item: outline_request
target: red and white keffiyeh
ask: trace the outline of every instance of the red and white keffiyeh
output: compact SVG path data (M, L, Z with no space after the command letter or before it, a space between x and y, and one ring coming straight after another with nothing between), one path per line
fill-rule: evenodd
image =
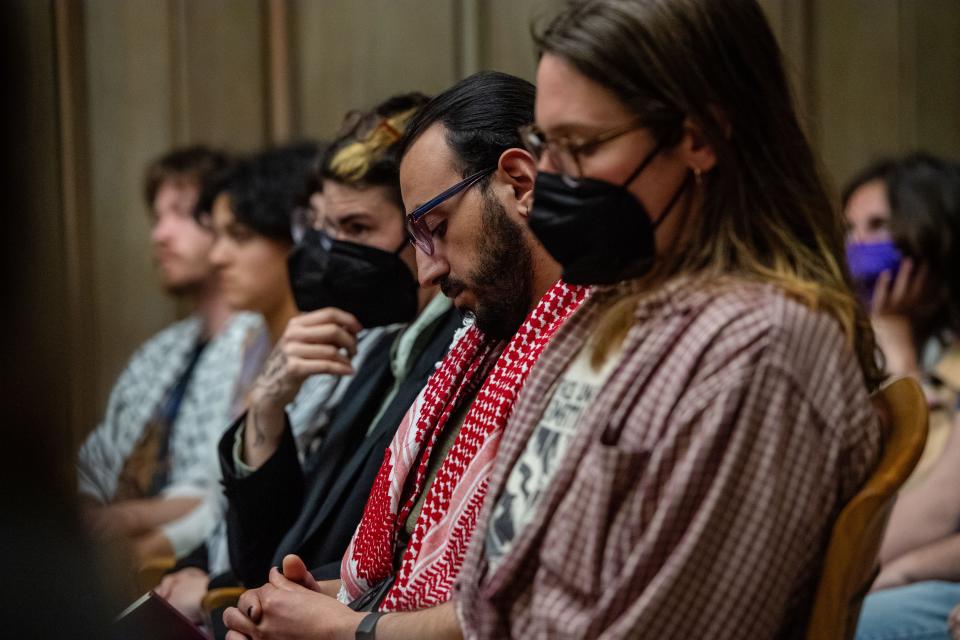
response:
M429 489L394 583L379 609L383 611L417 610L449 601L452 587L460 568L483 502L500 438L516 398L528 374L554 332L583 301L589 289L557 282L541 299L498 358L467 413L463 425ZM339 598L349 603L392 574L396 538L421 492L432 448L463 393L497 346L473 325L462 333L405 416L387 452L368 500L361 522L345 554L341 569L342 585ZM412 494L400 505L404 485L412 469L416 473Z

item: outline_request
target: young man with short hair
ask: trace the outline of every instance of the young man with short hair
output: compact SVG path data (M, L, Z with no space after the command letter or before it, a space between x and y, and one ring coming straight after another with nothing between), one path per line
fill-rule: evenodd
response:
M201 189L228 164L224 154L199 145L169 152L151 163L146 172L145 195L151 214L151 242L160 282L169 294L183 300L193 308L191 315L161 331L138 349L113 387L103 421L89 434L78 454L78 488L87 505L85 515L92 531L105 538L123 538L132 543L135 556L141 559L162 554L184 555L196 546L208 532L196 508L215 486L217 474L215 447L219 432L230 422L235 381L240 369L242 344L249 331L259 326L259 319L248 314L232 315L220 292L209 257L214 235L195 221L193 214Z

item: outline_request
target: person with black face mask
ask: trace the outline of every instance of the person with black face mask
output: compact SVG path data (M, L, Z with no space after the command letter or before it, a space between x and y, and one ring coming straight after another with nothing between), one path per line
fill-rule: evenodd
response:
M332 233L311 227L304 230L302 238L289 257L289 269L294 296L299 309L304 312L330 307L348 310L362 326L384 326L396 323L406 323L415 318L419 310L418 291L419 285L408 264L399 255L409 249L409 243L404 239L396 251L388 251L366 244L335 239L345 234L333 219L323 218L327 225L337 230Z
M883 425L868 396L880 382L872 332L843 263L843 224L817 173L816 161L795 113L776 42L759 5L751 0L593 0L571 4L540 33L535 124L522 129L526 147L539 162L529 226L572 284L595 285L591 297L566 324L537 364L505 430L483 511L460 575L456 604L465 638L783 638L803 635L834 519L872 473L883 448Z
M242 416L249 405L251 388L261 374L268 355L279 344L290 320L298 315L287 263L293 244L291 229L292 217L307 193L306 178L312 173L320 149L313 143L297 143L265 150L241 159L205 185L194 213L197 222L211 230L214 241L208 258L217 271L218 288L227 305L237 311L256 312L261 319L237 344L242 357L232 395L233 418L216 420L210 410L203 413L214 436L201 459L209 469L211 492L192 517L195 528L205 524L180 561L191 568L174 573L158 587L158 592L180 607L194 619L199 619L199 601L206 587L207 575L197 565L214 572L229 565L226 527L222 519L226 506L217 481L220 470L216 454L219 439L237 416ZM389 330L384 327L373 327L357 335L346 356L338 354L326 372L318 370L300 381L284 407L292 439L298 450L309 451L322 440L337 406L352 382L353 369L361 367L368 354Z
M642 276L651 268L655 254L655 232L689 187L689 179L682 180L669 200L655 216L650 215L629 188L664 148L666 140L661 140L652 148L623 182L619 184L587 177L572 178L565 174L542 171L538 173L535 186L536 202L529 219L530 228L547 250L562 266L562 277L567 283L591 285L608 284ZM536 126L529 126L524 131L529 146L538 154L546 143ZM606 132L593 144L600 144L636 129L635 124Z
M387 451L354 536L343 558L339 579L315 581L306 574L303 561L293 554L283 558L283 572L271 570L269 584L245 592L222 617L236 637L309 638L383 637L440 638L446 625L455 621L451 601L464 552L474 530L498 447L511 434L503 429L529 374L589 291L560 281L560 269L526 228L537 164L522 147L518 128L532 121L535 86L517 77L493 71L473 74L441 93L424 106L407 127L401 146L400 180L408 231L415 246L419 281L425 286L437 285L454 306L472 316L407 413Z
M228 431L220 443L221 463L229 506L227 517L231 573L211 580L211 588L235 584L256 588L267 581L269 568L278 565L286 554L298 554L320 579L339 575L339 563L359 520L384 453L403 416L447 350L463 319L436 287L419 288L413 247L407 240L400 197L395 147L407 124L427 98L415 93L393 97L370 112L349 114L340 134L321 158L318 174L320 191L297 213L294 234L297 243L288 259L291 287L301 315L291 321L251 400L247 422ZM407 328L379 342L365 359L328 426L320 446L299 458L282 411L286 397L306 372L324 366L334 352L347 347L355 329L402 325ZM220 614L210 616L218 628Z

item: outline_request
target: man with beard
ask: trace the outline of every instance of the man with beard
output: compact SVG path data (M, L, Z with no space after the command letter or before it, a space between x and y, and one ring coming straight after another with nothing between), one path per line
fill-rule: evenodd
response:
M78 455L78 486L85 505L85 519L97 536L131 542L137 559L166 554L185 555L207 535L195 510L213 486L216 473L215 445L218 432L229 422L235 382L240 370L243 339L258 322L252 315L231 315L220 293L209 257L214 235L195 221L193 211L202 188L224 169L227 159L220 153L199 146L172 151L152 163L146 172L145 195L151 214L151 241L161 283L168 293L191 304L194 313L154 336L135 353L112 389L104 419L87 438Z
M269 569L292 552L302 557L318 579L339 577L340 562L358 524L384 454L409 407L444 356L463 318L436 286L421 288L417 282L415 249L407 239L399 180L398 144L408 122L428 99L420 93L393 96L368 112L350 111L339 134L322 155L311 189L310 209L301 209L294 235L299 240L288 260L290 284L298 308L304 312L290 320L252 390L248 412L223 434L219 447L227 509L223 534L229 558L213 553L204 568L201 556L194 565L165 577L156 591L186 615L202 621L201 602L208 588L231 586L259 587L267 581ZM341 397L309 442L296 437L297 419L287 411L291 399L310 378L338 376L345 364L356 370ZM217 626L223 613L211 615L216 638L227 633ZM357 355L346 359L342 354L356 349Z
M417 249L418 276L422 286L437 285L462 310L473 316L408 412L386 454L359 526L341 564L341 580L315 581L297 555L283 558L283 574L273 568L268 585L248 592L223 616L234 637L372 637L379 617L388 612L417 612L387 617L375 632L381 637L431 637L438 624L449 626L454 614L448 602L481 506L503 427L527 375L553 333L584 299L586 290L559 282L560 269L529 233L524 221L531 208L536 164L520 143L518 128L533 120L534 86L506 74L487 72L469 77L430 101L409 124L402 144L400 182L407 213L407 228Z

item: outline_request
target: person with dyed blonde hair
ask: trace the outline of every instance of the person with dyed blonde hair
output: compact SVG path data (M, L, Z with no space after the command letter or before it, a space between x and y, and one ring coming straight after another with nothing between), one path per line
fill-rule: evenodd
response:
M433 638L456 625L450 600L470 537L474 531L499 442L516 399L536 361L555 332L584 299L588 290L559 281L559 267L536 241L524 223L530 210L536 166L530 153L520 147L519 127L531 122L535 88L527 81L498 72L481 72L466 78L428 102L408 126L401 147L400 177L408 230L416 248L420 282L438 285L455 306L473 315L408 411L386 453L357 530L343 558L339 580L315 581L295 555L284 557L281 571L272 568L268 585L243 593L237 606L224 613L232 638Z
M252 587L265 583L271 566L277 566L285 555L295 553L322 578L338 576L340 560L360 519L364 505L386 449L406 411L449 346L462 319L435 286L419 287L414 250L406 238L399 188L398 144L408 123L428 99L420 93L393 96L369 113L349 114L340 134L321 159L319 170L322 210L312 219L290 260L295 294L304 313L289 325L282 341L285 357L262 379L261 391L254 403L256 429L228 433L221 445L226 490L231 502L228 520L233 571L244 585ZM328 333L334 337L357 327L390 327L391 338L380 342L334 418L322 444L299 464L287 439L282 412L285 389L295 387L305 367L328 356L319 348Z
M214 239L209 258L217 273L220 292L231 309L255 313L262 319L242 343L242 361L234 386L232 416L207 426L214 434L205 453L211 490L195 516L205 525L205 533L195 540L180 562L193 567L199 564L214 573L229 565L226 530L223 519L226 505L221 493L218 448L225 431L234 431L236 421L243 425L249 417L268 357L280 341L290 320L298 315L295 292L291 285L288 256L293 246L290 222L305 193L307 172L311 171L319 150L314 143L299 143L265 150L240 159L205 190L195 213L198 222L212 231ZM350 382L354 367L359 367L386 330L375 328L356 339L356 345L327 371L315 370L303 378L283 407L294 449L308 452L323 435ZM176 604L193 601L192 617L199 619L199 602L206 585L206 572L189 570L176 572L158 591Z
M561 265L566 280L595 286L594 294L553 340L518 402L493 473L485 513L464 566L457 602L464 635L470 638L537 637L602 638L802 638L831 528L838 511L861 487L880 458L883 426L868 397L880 381L872 332L844 264L844 224L824 189L813 154L798 121L776 41L755 0L594 0L571 5L540 34L536 121L523 135L539 163L531 228Z
M227 431L220 444L221 464L228 503L227 520L230 571L208 578L200 566L169 577L159 590L182 610L198 618L200 599L208 586L243 585L256 588L266 581L270 567L278 565L286 554L298 554L318 578L337 576L341 557L357 525L372 484L401 418L446 352L463 319L435 287L418 287L413 249L406 238L399 192L397 144L409 121L427 98L414 92L393 97L369 112L353 112L347 117L340 133L320 159L315 181L319 190L308 198L311 209L301 209L294 233L299 242L288 259L294 298L304 313L289 323L280 342L282 355L260 378L247 421ZM321 442L299 453L282 407L309 367L321 367L326 359L341 358L324 344L339 346L358 328L386 328L386 334L373 345L325 428ZM219 615L212 616L218 638L224 634Z

